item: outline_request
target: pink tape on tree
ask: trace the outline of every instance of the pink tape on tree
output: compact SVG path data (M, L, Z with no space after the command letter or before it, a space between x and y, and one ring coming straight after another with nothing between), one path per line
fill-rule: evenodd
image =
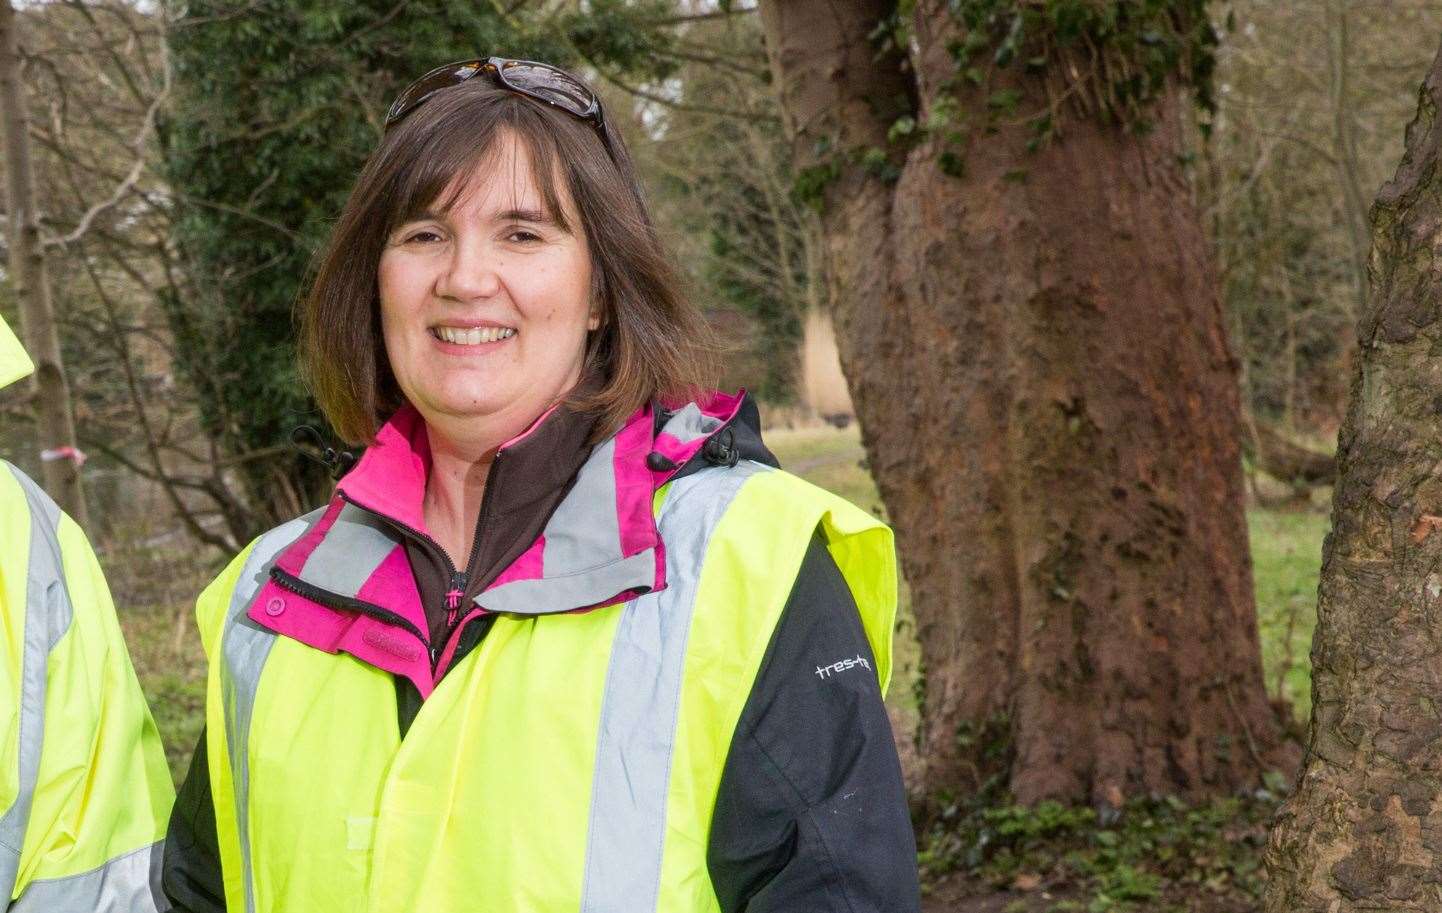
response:
M63 446L55 448L42 450L39 458L44 462L52 462L67 459L72 460L78 468L83 465L87 458L86 454L78 448L70 446Z

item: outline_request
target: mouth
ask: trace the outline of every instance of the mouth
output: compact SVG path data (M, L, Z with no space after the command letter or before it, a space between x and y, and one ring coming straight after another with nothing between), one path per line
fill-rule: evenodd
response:
M501 326L465 327L438 325L429 328L430 335L441 341L452 344L466 346L477 346L496 343L516 335L517 329Z

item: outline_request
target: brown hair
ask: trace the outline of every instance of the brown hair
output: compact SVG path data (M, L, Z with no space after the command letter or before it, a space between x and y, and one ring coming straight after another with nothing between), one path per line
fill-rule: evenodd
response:
M618 133L608 123L605 128L616 160L609 158L594 125L477 78L438 93L394 126L367 160L328 240L314 261L314 281L298 305L301 368L320 406L339 436L350 444L370 443L383 421L405 402L385 355L379 315L378 265L388 237L397 227L438 206L441 212L454 206L466 182L454 180L486 165L503 130L512 131L528 154L548 214L570 232L554 181L559 172L582 220L592 265L592 300L601 304L601 326L589 335L583 377L599 376L600 387L570 396L568 407L600 416L593 442L604 438L653 397L683 402L707 386L715 341L697 309L682 294L680 282L654 230L630 157Z

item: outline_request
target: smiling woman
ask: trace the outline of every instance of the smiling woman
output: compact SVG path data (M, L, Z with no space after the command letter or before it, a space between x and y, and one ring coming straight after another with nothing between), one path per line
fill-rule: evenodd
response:
M302 360L312 387L338 432L348 441L363 444L406 399L393 370L376 346L377 290L388 263L433 244L442 245L443 259L426 258L436 271L430 293L449 299L473 291L469 283L530 282L532 268L560 267L559 253L569 254L572 274L555 280L582 285L585 306L600 319L600 331L584 337L583 365L607 371L606 384L572 401L579 407L602 414L597 441L657 394L684 400L706 389L714 344L697 311L684 299L673 268L655 234L624 144L608 124L599 129L482 79L472 79L436 94L391 128L363 171L319 261L311 293L300 309Z
M433 70L402 95L338 222L300 311L302 360L318 401L339 435L368 449L325 507L260 537L201 596L197 613L211 669L207 725L166 838L165 888L179 911L646 911L916 910L915 847L882 693L888 679L897 583L890 531L865 512L776 468L750 398L705 389L710 340L698 313L684 298L650 221L626 149L584 84L546 65L489 58Z

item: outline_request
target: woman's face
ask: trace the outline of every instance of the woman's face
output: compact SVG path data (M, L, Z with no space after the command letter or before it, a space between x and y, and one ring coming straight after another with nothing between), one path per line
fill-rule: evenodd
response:
M510 132L501 133L495 153L469 177L455 206L447 213L434 212L400 226L389 238L379 263L379 292L382 330L388 361L402 392L428 422L470 437L477 432L468 420L486 419L486 429L505 439L519 433L577 382L582 368L588 331L599 326L599 316L590 303L591 263L576 207L561 181L556 185L568 221L579 234L569 234L548 218L532 174L529 154Z

